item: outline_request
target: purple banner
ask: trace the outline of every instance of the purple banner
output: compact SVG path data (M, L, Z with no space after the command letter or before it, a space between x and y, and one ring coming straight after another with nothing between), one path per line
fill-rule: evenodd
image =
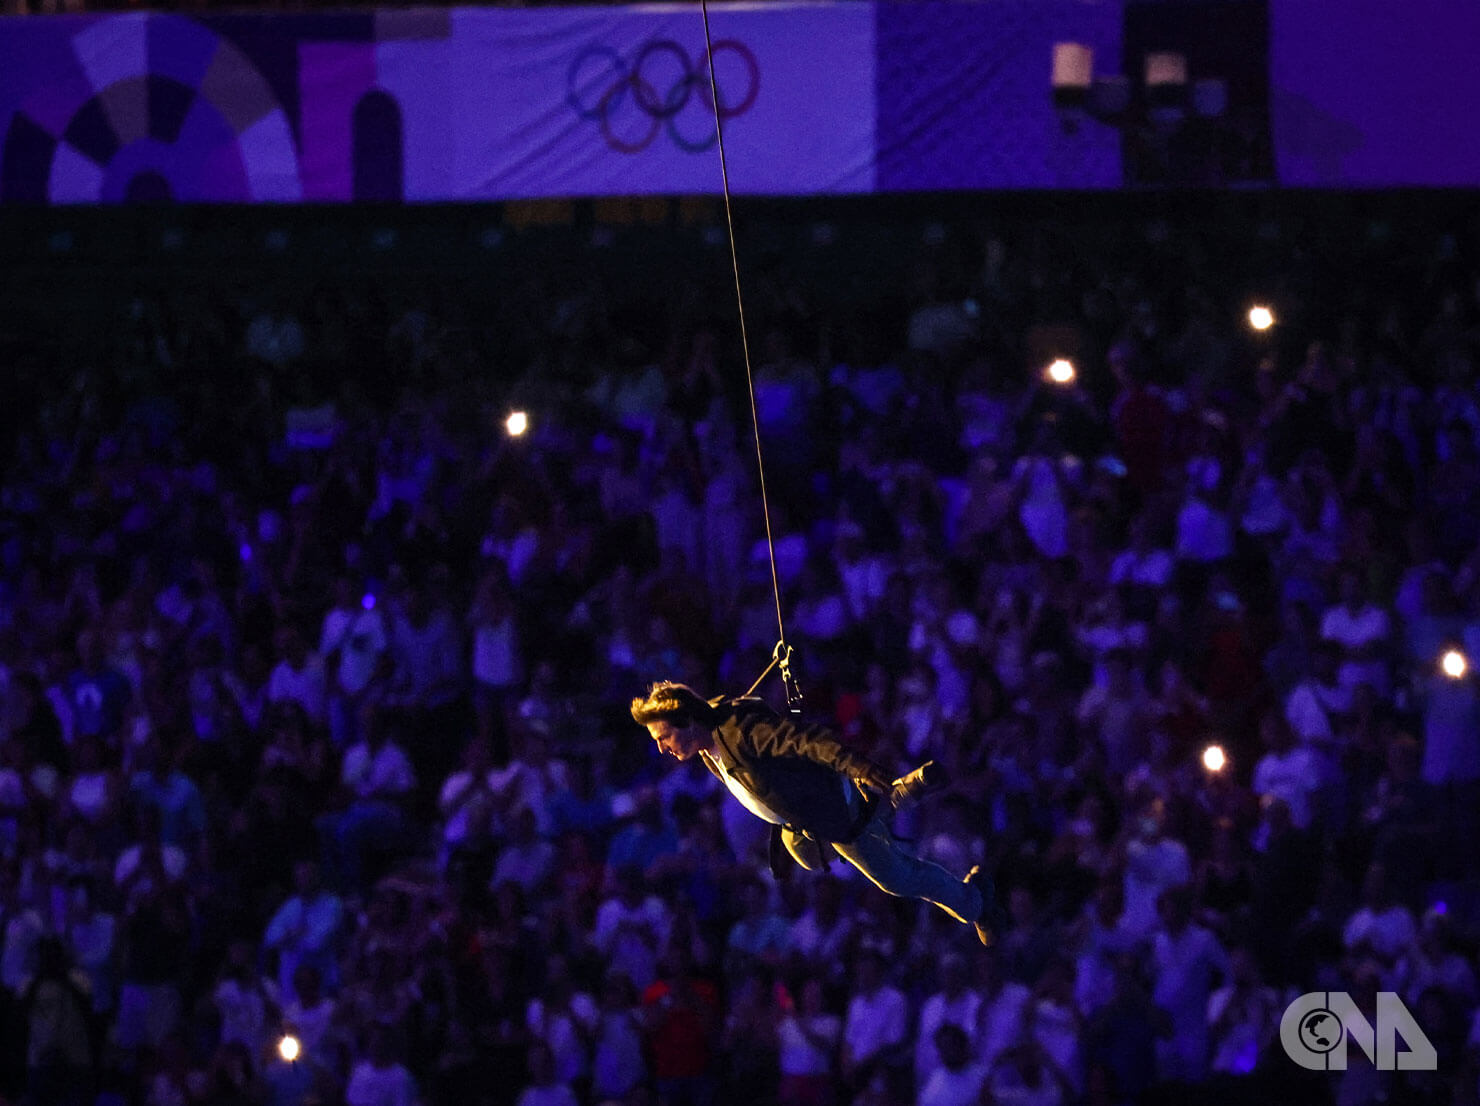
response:
M1123 10L1119 0L994 0L990 3L880 3L877 8L878 93L877 186L881 191L954 189L1107 188L1122 184L1119 134L1111 128L1093 125L1066 132L1050 100L1050 72L1053 44L1072 40L1092 47L1100 67L1118 69Z
M1290 185L1347 187L1428 186L1474 187L1480 183L1480 144L1475 131L1475 113L1480 101L1480 68L1474 59L1480 44L1480 6L1470 0L1345 0L1340 5L1302 0L1271 0L1272 123L1279 180Z

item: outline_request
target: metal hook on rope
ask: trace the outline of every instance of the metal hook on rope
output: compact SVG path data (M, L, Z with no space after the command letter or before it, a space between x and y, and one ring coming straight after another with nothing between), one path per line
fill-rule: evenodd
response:
M772 655L771 661L746 692L744 697L751 697L770 673L779 668L783 681L789 710L793 713L800 713L803 703L802 693L790 667L793 649L783 641L778 641Z
M793 713L800 713L803 703L803 695L790 667L793 649L782 640L778 642L773 653L773 660L779 668L783 681L789 710Z

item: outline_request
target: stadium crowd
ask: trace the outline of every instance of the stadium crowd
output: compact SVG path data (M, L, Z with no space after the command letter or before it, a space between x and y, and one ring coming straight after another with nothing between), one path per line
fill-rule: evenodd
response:
M0 548L0 1096L20 1103L283 1104L943 1106L1212 1101L1461 1103L1477 1098L1480 909L1480 688L1439 668L1445 650L1480 658L1480 233L1312 240L1276 220L1249 229L1279 321L1265 336L1243 330L1244 289L1202 225L1145 219L1127 236L1083 244L1034 228L925 232L904 309L884 318L828 317L805 281L770 270L748 304L780 593L808 712L901 773L931 757L949 768L951 788L894 819L915 849L959 873L980 860L996 873L1012 923L990 950L942 912L882 895L846 866L772 879L763 827L696 764L664 765L625 706L659 677L738 694L764 667L778 633L738 346L724 298L679 288L638 333L599 279L531 278L527 301L500 308L518 333L492 371L466 325L482 308L449 290L387 303L350 282L294 297L213 284L137 294L94 363L49 366L41 351L6 423ZM1278 1026L1289 1001L1310 990L1347 991L1371 1018L1378 991L1397 991L1437 1050L1438 1071L1379 1071L1353 1046L1344 1072L1306 1073L1284 1055ZM1040 371L1056 355L1073 359L1078 379L1055 384ZM518 437L502 421L516 405L531 419Z

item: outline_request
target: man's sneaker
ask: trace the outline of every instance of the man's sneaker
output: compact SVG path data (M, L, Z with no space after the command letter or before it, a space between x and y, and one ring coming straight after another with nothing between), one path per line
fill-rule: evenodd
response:
M1006 927L1007 915L996 899L994 880L977 864L968 872L964 882L979 889L982 899L982 909L973 923L977 936L984 946L991 947Z

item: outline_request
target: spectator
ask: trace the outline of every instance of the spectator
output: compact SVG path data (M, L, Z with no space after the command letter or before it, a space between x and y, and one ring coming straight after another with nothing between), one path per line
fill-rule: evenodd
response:
M1215 935L1192 921L1192 889L1182 886L1164 891L1157 901L1162 924L1153 936L1154 1000L1173 1028L1169 1039L1158 1043L1157 1069L1163 1080L1195 1083L1204 1078L1210 1048L1207 1013L1215 984L1228 975L1226 955Z
M1165 835L1165 803L1155 798L1141 809L1123 846L1125 860L1124 875L1124 921L1130 932L1140 937L1149 936L1156 922L1157 902L1163 892L1190 882L1192 876L1187 848L1180 842Z
M940 958L936 976L941 988L926 998L920 1009L916 1033L914 1064L916 1085L923 1088L941 1062L936 1049L936 1030L943 1025L950 1024L961 1027L968 1037L975 1031L981 1006L981 996L967 986L967 963L959 953L949 952Z
M787 942L788 921L770 907L768 889L758 880L748 880L741 891L743 914L730 929L725 955L725 973L732 981L759 969L775 970L779 965Z
M1410 1009L1418 1006L1423 995L1432 988L1447 994L1454 1003L1468 1007L1473 1006L1480 997L1475 973L1467 957L1459 949L1447 909L1436 906L1426 911L1422 919L1417 940L1408 953L1398 964L1397 973L1400 980L1400 993Z
M312 1063L318 1064L326 1054L337 1011L335 1000L322 992L322 974L312 963L299 963L293 972L291 998L286 998L287 992L281 992L286 1000L281 1003L284 1031L293 1033L299 1041L303 1052Z
M161 835L161 816L154 806L141 806L134 815L137 828L136 841L120 853L114 871L114 882L123 901L128 902L139 896L146 896L162 892L166 886L180 884L187 872L188 856L182 848L164 842Z
M323 660L319 655L310 651L302 633L295 626L283 626L276 635L276 646L279 659L270 676L267 687L267 698L270 703L295 702L313 723L323 724L327 717L327 694Z
M828 875L807 882L809 900L806 909L787 926L786 955L788 963L796 966L809 965L820 966L829 985L842 983L845 972L845 952L853 936L853 921L844 910L843 886L836 877Z
M621 1100L632 1094L644 1082L647 1072L642 1024L634 990L626 976L614 973L608 975L604 983L594 1041L591 1092L596 1101Z
M357 724L375 677L384 674L383 661L389 644L384 615L372 593L357 595L351 578L341 576L335 583L334 606L324 615L317 654L324 665L329 729L335 746L342 749L355 744L359 736Z
M877 951L866 950L858 957L854 990L848 1001L843 1030L842 1075L854 1087L865 1085L880 1070L893 1081L894 1073L908 1064L908 1007L904 995L885 978L885 957Z
M95 1073L95 1051L91 1020L92 1002L85 974L70 967L64 945L52 936L39 941L35 975L26 979L18 995L16 1024L25 1042L28 1096L37 1101L81 1101L92 1089Z
M318 865L305 859L294 866L295 894L284 901L271 917L263 937L264 948L277 956L277 978L282 1003L305 999L294 990L296 974L301 965L314 967L320 981L336 979L335 946L343 920L343 905L337 896L320 885Z
M491 749L488 742L480 738L468 743L463 752L463 768L447 777L439 793L438 808L442 817L443 867L451 855L462 849L475 850L485 847L497 828L497 805L494 787Z
M554 956L546 963L546 980L541 996L530 1001L527 1008L526 1025L533 1039L545 1045L553 1062L555 1080L571 1089L584 1089L589 1085L591 1072L591 1049L601 1012L590 995L576 989L566 962L562 957Z
M65 943L69 957L79 970L86 975L94 1014L105 1017L114 1013L117 997L116 917L101 909L95 898L94 883L88 876L79 874L68 880L61 925L57 927Z
M362 1056L354 1063L344 1095L347 1106L414 1106L419 1100L415 1081L406 1067L396 1059L394 1042L390 1029L377 1024L370 1032L368 1046Z
M1319 762L1308 748L1296 745L1285 719L1274 713L1268 713L1261 721L1260 734L1268 750L1254 767L1253 790L1263 799L1279 799L1289 809L1291 820L1298 829L1309 828L1314 816L1314 797L1320 782Z
M1104 1088L1105 1098L1114 1103L1141 1102L1156 1078L1156 1039L1171 1030L1161 1011L1156 1008L1137 974L1135 957L1127 955L1117 960L1115 993L1111 1001L1101 1008L1089 1026L1088 1053L1092 1084Z
M167 771L160 762L167 754L159 740L151 739L140 746L135 756L135 771L130 784L130 796L136 808L147 805L156 811L160 825L160 837L165 844L178 847L187 851L195 845L205 828L205 812L199 790L189 776L176 765L168 765Z
M66 786L64 802L67 810L95 826L109 825L117 814L122 795L122 787L117 773L105 766L103 743L96 736L87 736L79 739L75 746L75 768L70 783Z
M69 741L91 737L107 740L117 737L132 698L132 692L127 678L106 662L103 640L96 629L88 629L79 634L76 641L77 665L66 682L66 699L71 727Z
M1069 1084L1049 1053L1031 1039L1013 1047L1001 1056L986 1080L986 1089L994 1102L1016 1106L1054 1106L1072 1100ZM959 1098L946 1101L964 1101ZM922 1094L922 1106L926 1100Z
M779 1089L779 1045L777 1019L776 986L770 973L757 966L730 984L730 992L721 1040L723 1054L722 1067L725 1093L741 1101L776 1101Z
M672 914L659 897L646 892L641 870L634 865L618 869L614 874L615 894L603 901L598 910L589 942L612 970L623 975L645 991L653 982L656 976L658 950L666 942Z
M220 1041L224 1044L236 1042L246 1048L249 1055L258 1053L268 1042L268 999L253 971L252 959L253 951L250 942L238 941L232 943L213 996L215 1006L221 1022Z
M336 882L347 888L362 889L372 868L403 846L401 835L405 823L403 803L416 785L412 767L403 749L389 738L387 717L377 713L367 720L364 739L344 754L340 780L349 800L338 814L324 816L320 821L320 831Z
M940 1061L923 1084L918 1099L920 1106L972 1106L979 1101L988 1074L983 1065L971 1061L967 1033L958 1025L948 1022L935 1028L932 1045ZM1004 1095L994 1088L993 1095L1000 1100Z
M21 889L18 871L14 864L4 863L0 865L0 983L13 995L19 994L26 981L38 972L40 942L47 932L42 914Z
M142 1047L157 1049L176 1031L182 1012L183 963L178 951L187 945L190 921L189 905L181 890L156 877L140 887L130 900L121 929L121 942L125 951L120 969L117 1045L129 1051Z
M1392 970L1400 959L1411 952L1417 935L1417 928L1410 910L1392 898L1387 872L1380 864L1373 864L1367 871L1362 890L1362 905L1347 920L1342 933L1343 944L1349 952L1373 957L1388 970Z
M431 722L436 727L428 738L440 744L425 751L441 759L456 736L456 730L448 724L453 716L456 701L462 693L462 645L456 624L447 610L434 603L423 587L413 586L406 590L402 611L392 618L389 651L393 669L388 702L406 710L425 723Z
M1338 585L1340 602L1326 611L1321 622L1321 638L1339 645L1345 653L1337 680L1343 687L1352 688L1363 682L1383 692L1388 686L1386 658L1382 653L1389 644L1391 629L1387 611L1370 600L1361 574L1353 567L1341 572Z
M660 965L657 979L645 989L640 1003L660 1106L708 1106L714 1095L711 1061L717 1050L721 1016L717 989L710 983L693 975L685 957L679 952Z
M517 1106L576 1106L579 1101L568 1080L560 1078L550 1047L537 1039L530 1047L527 1064L529 1075L529 1083L517 1098Z
M517 607L510 592L506 571L495 561L480 581L468 618L468 625L472 633L472 671L479 737L490 744L501 740L524 678L525 660L517 618Z
M538 838L535 813L527 807L521 807L512 813L510 835L500 852L492 878L492 886L507 882L518 883L528 896L545 889L553 876L556 850L554 845Z
M793 1000L789 991L783 992L778 1027L780 1084L778 1092L778 1106L831 1106L836 1100L836 1077L843 1018L825 1010L823 982L818 977L808 976L802 984L800 1002Z
M612 874L625 867L633 867L647 873L658 860L677 854L678 840L671 828L667 825L658 792L651 788L642 788L632 800L631 820L613 834L607 854L607 868Z
M1210 1069L1216 1073L1237 1076L1248 1076L1273 1054L1279 1029L1282 1006L1277 992L1263 983L1256 958L1246 949L1235 949L1229 954L1228 980L1210 995L1207 1012L1208 1030L1211 1047Z

